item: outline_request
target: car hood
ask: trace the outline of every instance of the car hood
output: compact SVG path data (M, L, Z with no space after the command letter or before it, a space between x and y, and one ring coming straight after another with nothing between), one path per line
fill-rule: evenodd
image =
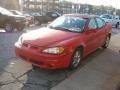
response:
M35 45L40 46L45 46L53 44L58 43L67 39L71 39L71 37L75 37L75 36L80 34L78 33L70 32L58 30L56 30L48 28L43 28L36 30L28 32L28 33L23 34L22 38L23 42L24 42Z

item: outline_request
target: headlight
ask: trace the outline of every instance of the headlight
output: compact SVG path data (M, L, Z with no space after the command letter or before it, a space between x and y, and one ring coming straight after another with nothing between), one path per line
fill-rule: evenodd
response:
M52 47L54 48L50 48L43 50L44 53L55 54L60 54L64 52L64 48L62 47Z

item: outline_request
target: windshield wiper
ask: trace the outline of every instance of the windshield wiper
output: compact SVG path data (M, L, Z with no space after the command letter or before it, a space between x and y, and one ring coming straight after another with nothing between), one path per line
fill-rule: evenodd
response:
M49 28L54 29L60 30L69 31L69 29L62 27L58 27L48 26Z
M69 29L62 27L53 27L56 29L60 30L69 31Z
M57 27L49 26L49 28L54 29L66 31L71 32L77 32L78 34L78 31L74 31L74 30L63 27Z
M79 33L79 31L76 31L72 29L70 29L63 27L56 27L55 29L66 31L71 32Z

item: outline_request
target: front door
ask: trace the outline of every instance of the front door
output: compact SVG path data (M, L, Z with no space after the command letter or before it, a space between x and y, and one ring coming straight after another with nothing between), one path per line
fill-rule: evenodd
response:
M98 29L96 30L98 30L99 42L98 47L102 46L104 44L106 37L106 31L107 27L105 26L105 22L101 19L100 18L96 18L97 25Z

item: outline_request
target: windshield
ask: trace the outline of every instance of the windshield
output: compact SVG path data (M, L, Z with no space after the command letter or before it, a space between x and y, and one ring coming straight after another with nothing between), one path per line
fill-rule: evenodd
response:
M18 15L23 15L21 12L17 11L11 11L13 14Z
M11 12L1 7L0 6L0 11L2 14L9 15L13 15Z
M82 18L78 17L70 16L62 16L60 17L54 21L49 25L47 26L50 28L54 29L67 31L78 32L82 32L84 29L87 19Z

